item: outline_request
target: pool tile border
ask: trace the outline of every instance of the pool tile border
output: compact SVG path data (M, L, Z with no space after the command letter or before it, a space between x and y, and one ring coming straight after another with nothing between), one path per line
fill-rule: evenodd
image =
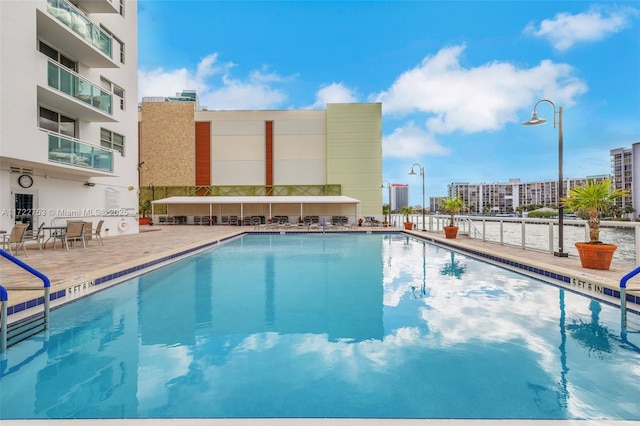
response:
M574 278L570 276L554 272L541 268L528 265L524 263L507 259L477 250L456 246L443 241L423 236L408 234L415 238L424 240L438 245L445 246L453 250L469 254L479 258L506 265L512 268L523 270L546 278L550 278L559 281L569 289L575 291L571 288ZM635 296L630 294L626 294L626 299L628 303L632 303L638 305L635 309L627 306L628 310L640 315L640 296ZM620 291L602 285L602 291L604 295L620 300L621 295ZM611 303L608 301L599 299L596 294L579 292L578 293L593 297L606 303Z
M92 286L97 286L113 280L117 279L139 272L143 270L193 253L214 246L218 245L222 242L236 238L243 234L237 234L223 238L174 253L114 273L102 276L90 281ZM44 295L37 298L32 299L7 307L7 316L19 313L31 308L44 304ZM49 294L49 300L53 301L67 296L67 289L63 289Z

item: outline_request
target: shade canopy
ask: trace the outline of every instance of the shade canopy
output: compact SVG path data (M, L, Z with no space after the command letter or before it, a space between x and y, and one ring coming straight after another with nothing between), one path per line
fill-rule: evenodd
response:
M167 205L167 214L191 216L189 215L230 215L247 216L254 215L271 217L275 215L296 216L314 215L323 216L341 215L353 217L357 217L360 200L345 196L175 196L152 201L152 205Z

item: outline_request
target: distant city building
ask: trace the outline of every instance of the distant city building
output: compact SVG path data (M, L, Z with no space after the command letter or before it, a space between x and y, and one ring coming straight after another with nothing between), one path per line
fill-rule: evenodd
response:
M390 195L390 211L395 212L400 211L401 208L409 205L409 184L395 184L391 184Z
M514 213L522 207L532 205L538 205L546 207L557 208L559 203L558 196L558 184L557 180L540 181L523 183L518 179L511 179L507 182L497 183L478 183L474 184L462 182L449 184L447 192L451 197L459 195L466 205L468 214L503 214ZM569 178L564 180L564 193L566 197L570 188L583 185L588 181L601 181L609 177L609 175L599 175L573 179ZM436 206L435 196L432 202L432 211L436 211L440 208Z
M610 150L611 159L612 181L615 188L630 191L629 196L615 200L616 205L624 211L626 207L630 207L637 211L640 209L640 203L635 204L633 194L640 193L640 188L634 188L634 183L633 179L634 171L634 164L640 164L639 149L640 151L640 142L632 144L632 149L619 148ZM640 185L640 179L638 179L636 185ZM637 157L638 161L634 161ZM638 216L634 213L634 217Z

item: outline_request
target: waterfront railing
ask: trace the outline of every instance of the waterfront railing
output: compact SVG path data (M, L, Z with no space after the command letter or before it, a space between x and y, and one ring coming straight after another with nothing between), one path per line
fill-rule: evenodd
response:
M518 247L524 249L553 252L558 250L558 218L553 219L455 215L455 224L460 228L459 235L488 242ZM618 249L614 255L613 262L625 265L637 265L640 261L640 222L610 221L601 221L600 239L604 242L618 245ZM579 256L574 243L579 242L589 241L589 228L586 220L576 219L564 219L563 233L564 237L563 250L571 255ZM449 225L450 215L426 215L425 230L429 232L443 232L443 227ZM422 214L412 214L409 218L414 225L414 229L422 230ZM404 215L392 214L390 220L391 225L401 227L404 220Z

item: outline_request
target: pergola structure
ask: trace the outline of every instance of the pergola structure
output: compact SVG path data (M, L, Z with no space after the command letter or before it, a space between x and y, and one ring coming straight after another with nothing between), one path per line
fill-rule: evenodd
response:
M274 216L304 217L313 215L322 217L341 216L347 216L353 223L357 219L360 200L345 196L176 196L152 201L152 216L155 217L155 205L167 205L167 215L178 216L229 216L234 215L239 217L250 216L263 216L270 219Z

